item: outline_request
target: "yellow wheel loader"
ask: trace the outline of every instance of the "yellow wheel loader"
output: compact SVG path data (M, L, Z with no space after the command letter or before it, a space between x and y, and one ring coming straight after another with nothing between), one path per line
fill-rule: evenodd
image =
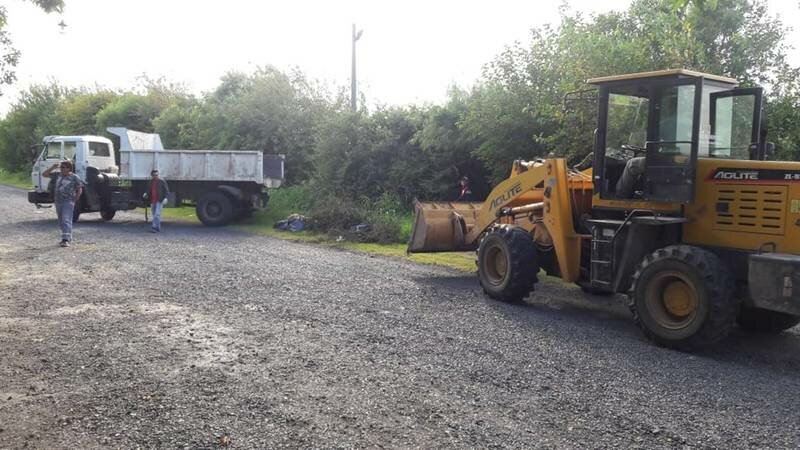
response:
M627 293L634 322L657 344L676 349L691 349L723 340L737 321L742 328L776 333L800 324L800 163L766 161L774 146L766 141L762 121L762 89L738 87L735 79L679 69L590 79L587 83L596 87L598 121L590 167L569 167L565 159L555 158L528 162L515 160L509 177L494 188L484 203L418 202L408 252L477 251L478 277L485 293L496 300L519 301L533 291L540 269L595 294Z

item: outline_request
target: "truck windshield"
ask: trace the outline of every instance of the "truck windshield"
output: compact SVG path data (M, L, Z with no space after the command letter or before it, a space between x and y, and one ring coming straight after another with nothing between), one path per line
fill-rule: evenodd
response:
M66 141L65 143L64 141L63 151L62 156L63 154L63 158L73 160L75 156L76 146L76 142L72 141Z
M45 159L60 159L61 155L61 142L50 142L46 144Z

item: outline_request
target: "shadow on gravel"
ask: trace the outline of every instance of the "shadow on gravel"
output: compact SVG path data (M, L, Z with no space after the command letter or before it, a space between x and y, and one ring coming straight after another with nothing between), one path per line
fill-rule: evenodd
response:
M477 277L474 275L465 275L461 276L444 277L442 276L417 277L413 277L414 281L419 284L436 288L441 288L458 291L466 291L473 292L477 287L479 290L479 285Z
M111 221L105 221L98 217L82 217L78 222L73 224L74 230L92 230L117 231L121 233L145 233L149 232L149 224L143 220L135 218L129 219L125 218L115 219ZM248 233L228 227L209 227L196 223L162 221L163 232L159 235L168 238L171 232L189 232L202 236L218 236L222 235L229 236L249 236ZM55 217L45 217L38 220L29 220L0 224L0 233L6 230L18 230L22 228L34 231L49 231L58 232L58 226Z
M766 368L776 372L790 373L795 375L800 374L800 326L778 335L748 332L736 327L729 338L719 344L696 353L696 355L714 360L719 362L730 363L749 367Z
M638 328L634 325L624 296L596 296L583 293L577 288L560 283L539 283L535 291L522 303L510 304L492 300L482 292L475 277L463 277L419 279L419 282L451 289L469 290L485 300L492 310L534 331L538 331L544 320L548 327L561 327L568 336L578 328L590 327L593 334L600 333L604 339L619 340L612 346L624 348L635 348L643 344L650 345ZM690 353L674 352L687 358L702 358L722 363L793 374L800 374L800 325L791 330L777 335L773 334L754 333L735 327L729 338L710 347Z

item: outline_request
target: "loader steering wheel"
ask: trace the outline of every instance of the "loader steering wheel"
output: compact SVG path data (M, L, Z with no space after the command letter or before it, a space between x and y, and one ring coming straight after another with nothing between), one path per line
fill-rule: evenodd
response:
M646 148L640 146L628 144L624 144L620 146L624 150L628 151L633 152L634 157L644 156L646 152Z

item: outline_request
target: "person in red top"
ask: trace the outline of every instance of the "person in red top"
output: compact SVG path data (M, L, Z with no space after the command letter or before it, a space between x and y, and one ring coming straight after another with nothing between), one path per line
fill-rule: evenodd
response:
M144 198L150 202L152 214L152 225L151 232L156 233L161 231L161 213L162 207L166 205L168 201L169 190L166 181L159 177L159 172L156 168L151 171L151 178L149 188L149 192L144 194Z
M471 189L469 185L469 180L467 176L463 176L459 182L458 195L457 201L472 201L472 193Z

